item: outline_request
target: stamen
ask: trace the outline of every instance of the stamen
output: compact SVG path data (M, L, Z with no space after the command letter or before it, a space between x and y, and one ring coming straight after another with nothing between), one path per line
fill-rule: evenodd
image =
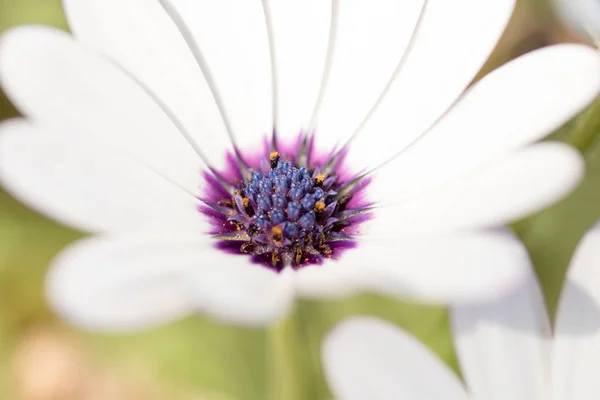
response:
M320 250L323 255L324 256L328 258L332 256L333 252L330 246L326 244L324 244L320 246Z
M315 203L314 210L317 213L321 213L325 210L326 206L324 202L320 201L319 201Z
M269 157L270 161L270 165L272 169L275 169L277 166L280 159L280 155L279 152L275 151L271 152Z
M325 180L325 175L323 174L317 174L314 179L315 184L318 186L322 186Z
M278 226L274 226L271 230L273 241L276 243L283 243L283 230Z
M294 258L294 265L299 265L302 263L304 254L303 250L300 248L296 248L294 252L295 253Z
M241 252L248 254L250 254L254 252L255 248L256 247L254 243L250 242L246 242L244 243L243 243L240 249Z

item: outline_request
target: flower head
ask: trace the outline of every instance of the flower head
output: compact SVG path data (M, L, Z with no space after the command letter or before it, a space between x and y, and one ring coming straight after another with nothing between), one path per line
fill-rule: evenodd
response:
M320 264L327 258L339 259L343 250L354 246L359 226L370 219L372 207L364 198L364 191L371 179L358 176L344 179L343 161L344 153L333 154L328 158L315 158L312 140L301 135L291 153L282 155L277 151L268 151L276 147L274 142L265 147L265 156L256 158L254 165L242 165L231 155L229 170L221 174L205 173L207 189L200 211L207 215L213 225L212 236L220 241L216 246L235 253L250 255L253 262L264 265L278 272L289 266L294 269L314 264Z
M440 303L495 297L515 287L526 274L522 244L498 227L552 203L571 191L583 173L580 155L563 143L532 144L573 116L595 97L600 86L600 60L595 51L580 45L554 46L532 52L497 69L467 89L495 45L511 15L515 0L401 1L307 1L64 0L73 36L47 27L19 27L5 34L0 43L0 80L6 93L27 118L5 122L0 128L0 178L5 188L25 203L60 222L98 235L75 244L54 261L48 279L48 296L54 308L74 323L97 329L139 329L198 311L232 322L265 325L289 310L295 296L339 296L367 290Z
M450 370L421 343L399 328L383 321L370 318L357 318L343 322L329 335L324 344L323 361L330 385L337 398L345 400L370 398L391 399L406 397L413 399L484 399L579 400L596 398L600 385L595 373L600 365L598 346L600 327L600 294L597 269L600 264L600 226L597 226L582 240L572 260L561 295L554 330L550 329L549 319L539 285L533 272L525 285L512 296L474 306L458 306L450 308L453 338L466 388Z

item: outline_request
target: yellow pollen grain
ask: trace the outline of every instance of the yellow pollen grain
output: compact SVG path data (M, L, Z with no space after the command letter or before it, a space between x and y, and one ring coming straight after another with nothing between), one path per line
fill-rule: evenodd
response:
M276 226L271 229L272 237L273 240L276 245L281 245L283 242L283 231L281 227Z
M325 179L325 175L321 174L317 174L314 179L315 183L318 185L324 184L323 183Z
M242 200L242 204L245 208L249 207L250 203L250 202L249 198L245 197Z
M270 161L274 161L280 158L280 153L276 151L272 152L271 152L269 157L270 159Z
M315 203L314 210L316 212L321 212L325 210L326 206L324 202L320 201L319 201Z

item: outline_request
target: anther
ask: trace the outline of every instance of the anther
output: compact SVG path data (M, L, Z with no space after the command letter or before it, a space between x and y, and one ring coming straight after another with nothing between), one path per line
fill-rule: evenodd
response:
M248 236L252 236L258 231L258 227L254 224L250 224L248 228L247 229L247 233L250 235Z
M250 200L248 197L244 197L243 199L242 197L242 205L247 214L251 217L255 214L253 207L251 205Z
M228 199L226 199L218 200L217 204L221 206L233 208L234 206L234 201L230 198Z
M321 201L319 201L315 203L314 210L316 213L320 213L324 211L326 207L325 203Z
M278 250L276 249L274 249L271 254L271 262L272 266L277 267L281 260L281 257Z
M280 153L275 151L273 152L271 152L269 157L270 163L271 168L274 169L276 168L280 159Z
M324 245L321 245L320 249L319 249L322 255L328 258L329 258L332 256L333 252L330 246L326 244L322 244Z
M322 185L325 180L325 175L321 174L317 174L314 178L315 185L320 186Z
M296 248L294 252L294 265L298 266L303 260L304 253L302 249L300 248Z
M282 244L283 242L283 232L282 228L278 226L274 226L271 230L272 237L274 242L278 244Z
M246 242L242 244L240 249L243 253L252 254L256 246L255 245L253 242Z

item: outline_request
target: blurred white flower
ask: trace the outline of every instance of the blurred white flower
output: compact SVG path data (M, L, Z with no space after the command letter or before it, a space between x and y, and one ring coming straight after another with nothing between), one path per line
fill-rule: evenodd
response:
M512 296L475 306L450 307L454 342L466 388L448 367L417 340L399 328L383 321L371 318L356 318L343 322L330 333L324 343L322 356L328 381L337 398L345 400L374 398L382 400L391 399L413 399L548 400L579 400L596 399L600 390L597 372L600 366L600 224L581 241L572 261L562 291L553 333L551 329L543 298L536 278L532 273L527 284Z
M559 17L574 31L584 36L597 42L600 38L600 1L596 0L552 0L552 4Z
M495 45L511 15L515 0L400 1L266 1L134 0L67 0L63 1L74 36L43 26L20 27L5 34L0 42L0 77L4 90L28 119L9 121L0 126L0 178L7 190L33 208L74 228L98 234L67 249L51 266L47 293L54 308L68 320L85 327L104 330L139 329L200 312L235 323L267 324L289 310L296 296L342 296L366 289L430 302L461 302L502 295L521 282L527 274L525 249L513 236L495 228L557 201L571 191L582 175L583 165L577 152L559 143L532 144L576 114L597 95L600 84L600 60L595 51L580 45L553 46L527 54L496 70L465 91Z

